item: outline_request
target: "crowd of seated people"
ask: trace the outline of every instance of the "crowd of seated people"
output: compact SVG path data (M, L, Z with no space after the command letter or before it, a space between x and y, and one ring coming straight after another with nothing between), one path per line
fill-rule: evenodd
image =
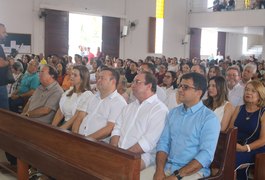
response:
M183 177L198 178L210 175L209 166L213 157L220 130L225 132L230 127L234 126L238 127L237 164L238 177L243 177L244 166L239 166L245 163L252 164L256 153L265 152L262 127L263 119L263 109L265 102L264 88L265 70L264 61L259 62L252 58L240 61L233 61L229 59L219 60L201 60L197 58L190 59L184 58L148 57L144 60L135 61L130 59L113 58L109 56L90 59L86 58L76 53L73 63L70 56L60 57L56 55L48 56L46 61L43 56L37 57L24 56L22 61L17 59L12 67L17 82L7 87L13 91L10 95L10 110L19 113L33 119L91 138L96 139L141 155L142 162L141 166L143 171L142 178L151 177L158 179L166 177ZM179 149L182 153L176 154L175 149ZM23 61L31 57L26 65ZM22 73L25 66L27 71ZM179 136L184 138L173 139ZM187 145L184 141L191 143Z

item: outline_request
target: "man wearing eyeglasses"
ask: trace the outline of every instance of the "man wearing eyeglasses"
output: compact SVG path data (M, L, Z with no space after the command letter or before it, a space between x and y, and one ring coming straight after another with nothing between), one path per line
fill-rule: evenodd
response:
M142 63L138 70L138 73L143 72L149 72L155 76L155 66L153 64L149 63ZM159 99L163 102L165 102L167 97L166 94L166 93L161 87L157 85L156 89L156 93ZM129 102L133 102L135 99L134 95L131 93L129 98Z
M209 167L213 159L220 131L220 123L215 114L202 103L201 99L205 92L207 87L207 83L205 77L198 73L187 73L182 76L179 88L179 97L183 104L171 110L168 115L166 120L166 124L159 141L157 145L156 163L156 167L151 167L142 172L141 179L151 179L152 175L155 180L162 180L179 179L192 180L210 176L210 171Z
M132 91L136 99L136 100L125 107L119 117L112 132L111 145L119 147L141 155L141 170L155 163L155 148L161 134L163 130L164 126L165 119L168 111L167 107L159 100L156 94L156 89L157 85L155 76L149 72L140 72L134 79L132 83Z
M230 102L231 102L234 107L243 105L244 104L243 97L244 91L244 87L239 83L241 78L240 76L241 74L238 66L236 65L228 67L228 68L226 72L226 80L229 92L228 94L228 98Z

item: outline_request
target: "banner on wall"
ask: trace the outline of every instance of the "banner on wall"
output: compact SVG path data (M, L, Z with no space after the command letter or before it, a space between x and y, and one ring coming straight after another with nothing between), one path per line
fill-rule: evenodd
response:
M17 50L19 54L30 54L31 52L31 34L24 34L8 33L8 35L4 41L3 44L1 44L6 54L10 54L13 49Z

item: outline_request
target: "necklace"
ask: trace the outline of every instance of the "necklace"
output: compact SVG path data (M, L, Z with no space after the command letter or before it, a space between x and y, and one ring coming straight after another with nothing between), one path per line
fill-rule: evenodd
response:
M246 116L245 120L247 120L247 121L251 119L252 116L256 111L249 113L248 113L246 109Z
M250 113L246 112L246 116L245 120L248 120L246 121L250 120L250 119L253 114L254 113Z

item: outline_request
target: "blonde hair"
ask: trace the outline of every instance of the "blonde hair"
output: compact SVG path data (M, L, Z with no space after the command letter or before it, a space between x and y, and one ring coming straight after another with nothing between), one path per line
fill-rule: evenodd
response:
M263 84L261 84L263 83L257 80L253 80L249 82L248 82L245 87L245 90L249 83L250 84L251 84L258 93L259 95L259 100L257 106L260 107L264 107L265 105L265 88ZM245 101L245 97L244 100L245 104L246 103Z

